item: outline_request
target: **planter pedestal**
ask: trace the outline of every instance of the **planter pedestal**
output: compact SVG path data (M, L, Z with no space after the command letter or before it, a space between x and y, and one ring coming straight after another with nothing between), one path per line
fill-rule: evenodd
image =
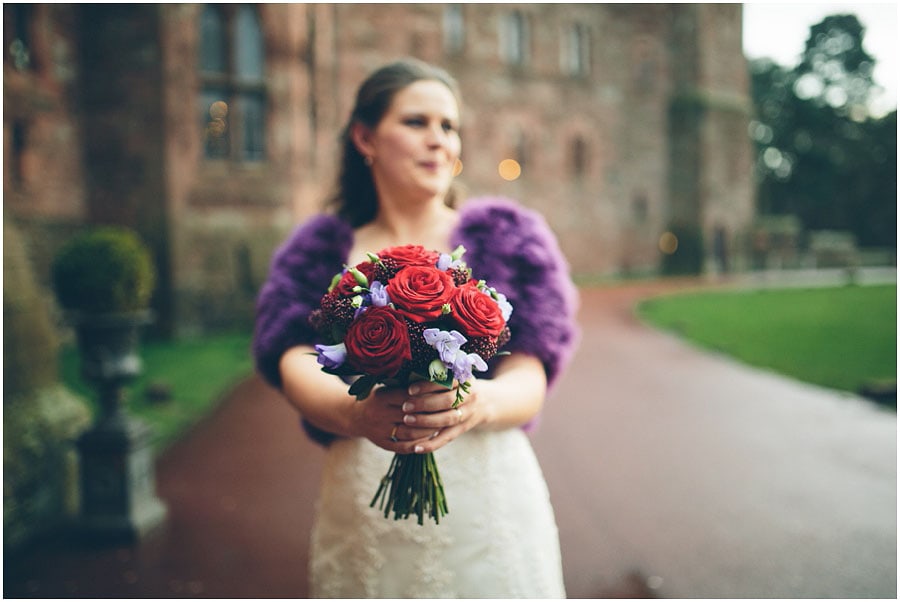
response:
M155 494L154 456L151 441L152 431L142 420L128 415L125 405L124 387L140 373L141 363L136 351L139 331L142 326L150 321L149 313L76 318L75 325L81 357L83 376L94 384L98 390L102 413L93 428L84 433L78 442L81 463L81 515L79 530L83 536L96 540L119 539L139 539L164 521L167 513L165 505Z
M167 514L165 506L155 493L154 460L151 443L151 430L142 421L122 415L121 420L107 421L85 433L78 442L81 461L82 508L80 529L84 535L94 539L138 539L163 522Z

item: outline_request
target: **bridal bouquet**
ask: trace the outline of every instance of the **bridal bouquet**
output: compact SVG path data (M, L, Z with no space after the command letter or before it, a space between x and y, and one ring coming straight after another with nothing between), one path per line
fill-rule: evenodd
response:
M504 296L481 280L475 280L462 259L465 250L461 245L451 254L441 254L417 245L405 245L367 254L369 259L337 274L309 320L325 342L315 347L322 370L332 374L357 377L348 392L361 400L367 398L375 385L406 386L415 380L428 380L450 388L457 382L455 409L470 389L473 371L487 371L487 363L509 339L508 319L513 309ZM396 454L370 505L378 503L387 518L393 510L395 520L415 514L422 525L426 514L438 522L448 511L442 483L433 454Z

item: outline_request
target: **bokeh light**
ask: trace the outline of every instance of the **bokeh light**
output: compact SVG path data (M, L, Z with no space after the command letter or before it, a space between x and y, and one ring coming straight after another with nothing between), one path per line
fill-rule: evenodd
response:
M513 181L519 178L521 174L521 167L519 163L512 159L504 159L498 166L498 171L500 176L507 181Z
M213 120L223 119L227 116L228 110L228 105L223 101L216 101L211 104L209 109L209 113Z
M209 136L214 137L221 137L225 132L227 128L225 120L220 118L216 118L207 123L207 132Z
M660 236L659 243L659 250L665 254L670 255L675 253L678 247L678 238L671 232L666 231Z

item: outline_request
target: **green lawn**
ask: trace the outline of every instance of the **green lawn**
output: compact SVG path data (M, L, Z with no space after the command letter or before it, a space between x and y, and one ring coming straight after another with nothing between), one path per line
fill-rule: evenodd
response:
M638 305L638 316L648 323L674 332L705 347L723 352L752 365L768 368L804 381L840 390L857 391L866 383L896 380L897 356L896 318L897 312L896 285L881 286L851 286L817 289L773 289L749 291L724 291L681 294L650 299Z
M128 389L128 411L149 423L155 431L154 446L158 451L176 439L179 435L209 412L229 389L252 372L253 368L250 352L250 334L225 334L197 340L169 342L147 342L142 345L140 352L144 368L143 373ZM60 355L61 375L66 385L93 402L96 393L80 379L77 351L73 348L65 348ZM146 399L147 386L155 383L165 385L171 392L171 400L154 403Z

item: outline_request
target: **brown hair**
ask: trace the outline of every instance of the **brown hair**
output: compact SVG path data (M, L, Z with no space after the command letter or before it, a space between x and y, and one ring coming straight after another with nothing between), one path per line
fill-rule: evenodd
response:
M328 206L334 208L337 214L356 228L373 220L378 210L377 194L371 172L352 140L350 132L354 122L375 129L389 108L394 96L401 90L418 81L427 80L437 81L446 85L459 102L458 84L445 70L416 59L406 58L386 65L373 72L359 87L353 109L347 123L340 134L341 157L335 190L326 202ZM444 201L453 207L458 193L452 185Z

